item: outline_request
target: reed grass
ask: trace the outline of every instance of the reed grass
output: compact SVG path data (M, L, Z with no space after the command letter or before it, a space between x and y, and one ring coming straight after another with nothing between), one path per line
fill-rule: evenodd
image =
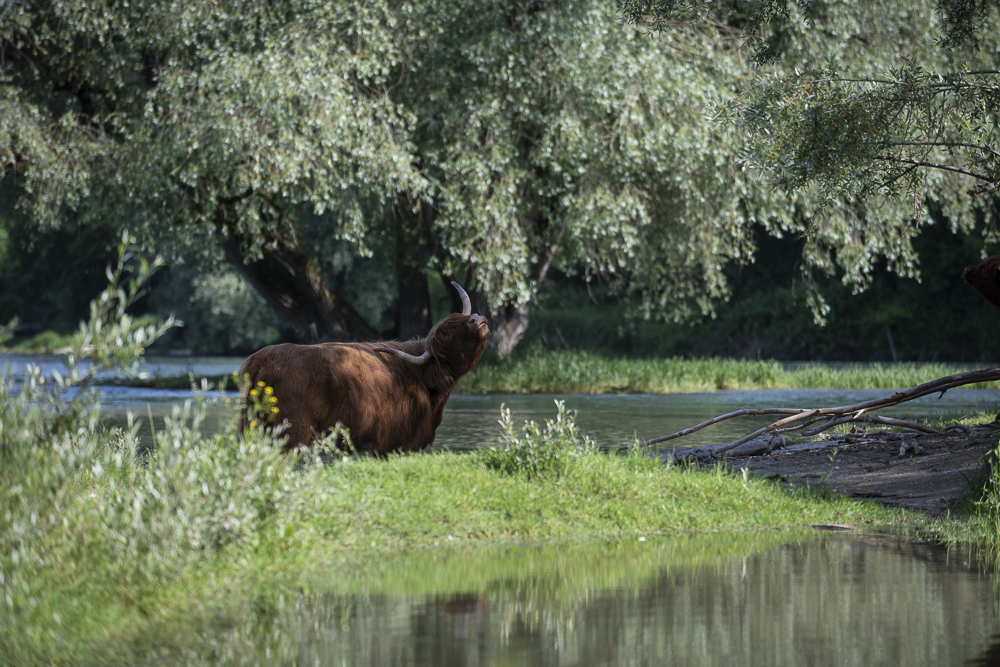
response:
M779 389L829 389L850 388L891 389L915 386L943 376L968 370L968 366L938 363L881 363L834 366L822 363L804 364L789 368L774 360L698 359L673 358L630 359L611 357L583 351L534 352L504 360L486 359L468 376L459 382L455 393L483 394L490 393L651 393L656 394L734 390ZM967 388L1000 388L1000 383L979 383Z

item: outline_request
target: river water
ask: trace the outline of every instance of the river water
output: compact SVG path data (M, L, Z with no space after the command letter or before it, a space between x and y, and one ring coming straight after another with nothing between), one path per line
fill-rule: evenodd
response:
M338 563L305 585L306 592L259 593L229 607L213 624L189 629L148 660L148 664L175 664L182 655L185 664L254 665L451 666L532 665L825 666L923 666L996 664L997 605L991 582L963 553L889 537L845 537L773 533L758 534L645 536L618 540L477 548L431 548L400 555L372 553L352 563Z
M434 448L463 451L494 443L499 433L498 421L502 404L510 409L517 425L526 419L540 421L555 417L555 400L564 400L567 409L578 411L577 426L606 448L672 433L715 416L744 407L833 407L890 395L892 390L797 390L720 391L705 393L660 395L640 394L569 395L526 394L454 395L448 403L442 423L437 432ZM174 406L194 398L191 390L163 390L105 385L99 388L103 412L110 425L123 425L128 411L144 421L148 434L148 414L152 414L158 428ZM998 410L1000 392L993 390L953 390L942 397L930 396L879 412L883 415L914 419L981 409ZM191 372L195 377L227 375L238 368L244 359L233 357L149 357L142 370L150 376L183 377ZM697 446L728 442L768 423L765 419L742 418L721 423L687 437L663 444L667 448ZM210 408L206 425L209 431L233 426L235 392L222 396L216 392L205 395ZM46 371L65 370L58 358L9 354L0 361L17 374L29 363L43 363Z

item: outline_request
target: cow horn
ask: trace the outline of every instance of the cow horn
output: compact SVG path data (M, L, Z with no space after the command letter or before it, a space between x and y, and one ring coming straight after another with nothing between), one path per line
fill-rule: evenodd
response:
M426 351L422 354L418 356L412 355L401 350L385 347L374 348L374 351L381 352L387 352L395 354L405 360L418 365L422 365L429 361L431 357L430 351Z
M470 298L463 288L456 282L452 281L451 283L460 295L463 307L462 316L468 316L472 314Z

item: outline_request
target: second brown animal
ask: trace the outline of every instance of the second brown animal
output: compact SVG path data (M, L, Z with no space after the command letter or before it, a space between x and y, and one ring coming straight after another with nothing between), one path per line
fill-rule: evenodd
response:
M1000 309L1000 255L987 258L977 265L967 267L963 273L963 279L988 301L993 305Z

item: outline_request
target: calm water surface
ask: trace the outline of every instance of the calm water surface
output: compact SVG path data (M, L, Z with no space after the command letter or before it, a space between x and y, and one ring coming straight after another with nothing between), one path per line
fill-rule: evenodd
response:
M641 394L569 395L530 394L453 395L437 433L434 449L470 450L496 441L501 404L511 409L515 421L552 419L556 412L553 400L564 400L568 409L578 411L577 425L605 448L672 433L712 417L743 407L833 407L890 395L893 390L816 390L719 391L707 393L659 395ZM191 391L105 386L100 388L103 411L111 425L123 424L128 410L147 424L151 412L158 427L175 406L193 398ZM1000 392L993 390L953 390L942 397L930 396L879 412L884 415L915 419L978 409L1000 409ZM150 357L142 369L151 376L224 375L236 370L244 359L231 357ZM764 418L743 418L724 422L677 441L664 443L664 448L687 447L729 442L768 423ZM231 423L232 402L227 406L217 393L206 395L210 405L207 428L214 431ZM27 363L44 363L46 370L63 369L57 357L8 355L0 361L19 373Z
M408 666L425 665L622 665L899 666L983 664L998 627L993 583L960 553L891 538L790 537L771 534L651 537L610 542L475 548L426 548L403 557L373 554L364 562L338 565L350 570L311 582L308 593L263 595L228 610L223 621L187 634L148 662L171 665L182 653L187 664Z

